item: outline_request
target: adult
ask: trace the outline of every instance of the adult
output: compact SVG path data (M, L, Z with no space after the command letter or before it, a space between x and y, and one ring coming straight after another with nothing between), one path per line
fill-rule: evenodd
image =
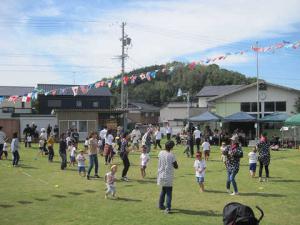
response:
M152 137L152 129L153 128L149 127L147 128L147 132L143 135L142 140L142 146L146 146L147 150L147 153L150 153L151 149Z
M128 171L130 166L130 162L128 156L129 152L128 145L128 134L125 132L122 136L121 142L120 157L122 159L124 167L122 173L122 175L121 180L126 181L128 181L127 174Z
M138 126L136 124L135 127L132 131L130 135L131 136L131 140L133 145L133 150L139 150L139 142L141 138L141 133Z
M0 161L2 159L3 149L6 138L6 136L5 132L2 131L3 127L1 125L0 127Z
M162 148L160 143L162 138L162 134L160 130L160 127L158 126L155 132L155 147L154 147L156 150L157 146L160 148L161 151Z
M107 133L107 128L105 125L102 130L99 132L99 136L102 143L101 145L101 149L103 152L105 144L105 140Z
M235 178L239 171L240 162L240 158L244 157L243 156L243 152L241 147L239 144L238 137L237 135L233 135L231 139L231 145L226 147L225 151L223 151L223 153L226 157L227 180L226 184L227 192L232 195L237 195L239 194L237 184L235 180ZM230 188L230 184L232 183L234 191L235 192L231 193Z
M198 152L200 151L201 137L201 132L198 127L195 127L195 128L194 132L193 132L196 145L197 149L197 153Z
M49 123L48 125L47 130L47 137L51 137L50 136L52 130L52 127Z
M61 135L59 145L59 152L61 159L61 170L64 170L67 166L67 153L66 155L67 146L66 137L64 133L62 134Z
M262 180L262 176L263 166L265 169L266 177L266 181L268 181L269 176L269 172L270 156L270 145L267 140L267 137L265 133L264 132L261 136L260 140L256 147L258 152L259 170L259 180L260 182L264 180Z
M112 134L112 130L110 128L107 132L107 134L105 138L104 157L105 155L105 165L110 164L113 156L113 142L114 138Z
M167 138L168 142L171 138L172 136L172 128L169 124L168 122L165 129L165 131Z
M24 139L25 148L29 147L30 149L31 145L31 144L32 143L27 141L31 139L27 137L31 137L32 135L32 130L29 125L30 124L27 124L23 131Z
M160 151L159 155L158 156L158 169L157 184L161 186L163 186L162 187L159 200L159 209L163 210L167 213L169 213L171 209L172 196L173 184L174 172L174 168L178 170L178 165L175 156L171 151L173 148L175 144L173 141L168 141L165 145L165 150ZM165 203L165 195L166 197L166 206L164 205Z
M194 154L194 141L193 132L194 131L190 130L188 132L187 140L189 147L190 152L189 152L191 157L193 158Z
M89 166L87 176L88 181L90 178L90 174L95 164L95 173L94 177L99 178L98 173L98 157L97 155L98 151L98 147L97 134L96 132L92 132L90 136L89 143L88 151L89 157Z

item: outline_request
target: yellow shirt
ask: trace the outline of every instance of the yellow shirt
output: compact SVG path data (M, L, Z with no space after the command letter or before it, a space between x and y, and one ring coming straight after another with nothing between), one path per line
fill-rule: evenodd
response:
M53 146L55 142L53 138L51 137L49 137L47 141L48 146Z

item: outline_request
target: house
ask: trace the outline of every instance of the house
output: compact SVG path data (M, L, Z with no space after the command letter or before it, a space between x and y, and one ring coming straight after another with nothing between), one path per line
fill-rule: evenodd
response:
M160 109L159 107L156 107L152 105L141 102L129 102L128 107L128 111L127 115L129 122L129 123L136 124L136 123L143 124L157 124L159 123Z
M38 97L38 109L40 114L55 114L57 119L60 133L67 131L69 129L77 129L81 140L85 139L91 131L98 131L98 129L104 126L114 129L120 124L120 118L124 111L125 110L116 109L111 107L111 99L112 95L110 91L107 87L95 88L89 89L84 95L79 87L76 97L75 97L71 88L78 85L44 84L38 84L36 88L49 92L53 90L57 90L54 95L52 94L48 95L40 94Z

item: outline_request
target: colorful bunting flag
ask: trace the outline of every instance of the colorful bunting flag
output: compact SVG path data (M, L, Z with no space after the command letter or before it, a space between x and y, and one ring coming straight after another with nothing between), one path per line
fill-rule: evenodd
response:
M78 94L79 87L78 86L74 86L72 87L73 95L75 96L79 95Z

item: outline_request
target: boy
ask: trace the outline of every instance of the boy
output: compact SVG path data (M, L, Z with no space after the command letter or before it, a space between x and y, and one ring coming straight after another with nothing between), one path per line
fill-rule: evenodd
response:
M27 145L30 149L31 147L32 139L31 135L29 135L26 137Z
M200 152L199 151L196 155L196 159L194 163L194 166L196 174L197 183L199 183L200 188L200 192L204 192L204 179L206 167L206 163L204 159L202 159L202 153Z
M210 153L210 145L207 139L206 138L202 145L202 147L205 159L207 161L209 157Z
M257 160L258 158L256 152L257 152L256 148L252 148L254 149L250 152L249 152L248 156L249 158L249 167L250 175L253 179L255 176L256 170Z
M3 153L5 157L6 160L8 157L8 145L6 141L7 141L6 139L3 145Z
M68 166L75 166L76 158L76 143L74 142L73 141L70 147L70 165Z
M84 177L86 176L85 165L85 161L86 159L84 155L84 151L82 150L80 150L80 154L76 157L76 159L78 163L78 169L79 175Z
M51 134L47 141L48 153L48 160L49 162L53 162L54 152L54 147L53 149L55 141L54 138L54 136L55 135Z
M13 138L11 142L11 151L13 155L13 167L14 167L18 166L19 158L20 160L19 150L19 146L18 133L16 132L14 133L13 134Z
M141 161L141 172L142 178L145 178L146 174L146 170L145 172L147 166L147 162L148 163L150 159L149 154L145 153L147 152L147 148L146 146L142 146L142 152L140 157Z
M105 179L107 190L105 194L105 199L109 198L108 197L108 194L110 194L114 197L116 197L116 196L115 179L116 181L115 175L117 171L117 165L112 165L111 167L111 171L109 172L105 175Z

